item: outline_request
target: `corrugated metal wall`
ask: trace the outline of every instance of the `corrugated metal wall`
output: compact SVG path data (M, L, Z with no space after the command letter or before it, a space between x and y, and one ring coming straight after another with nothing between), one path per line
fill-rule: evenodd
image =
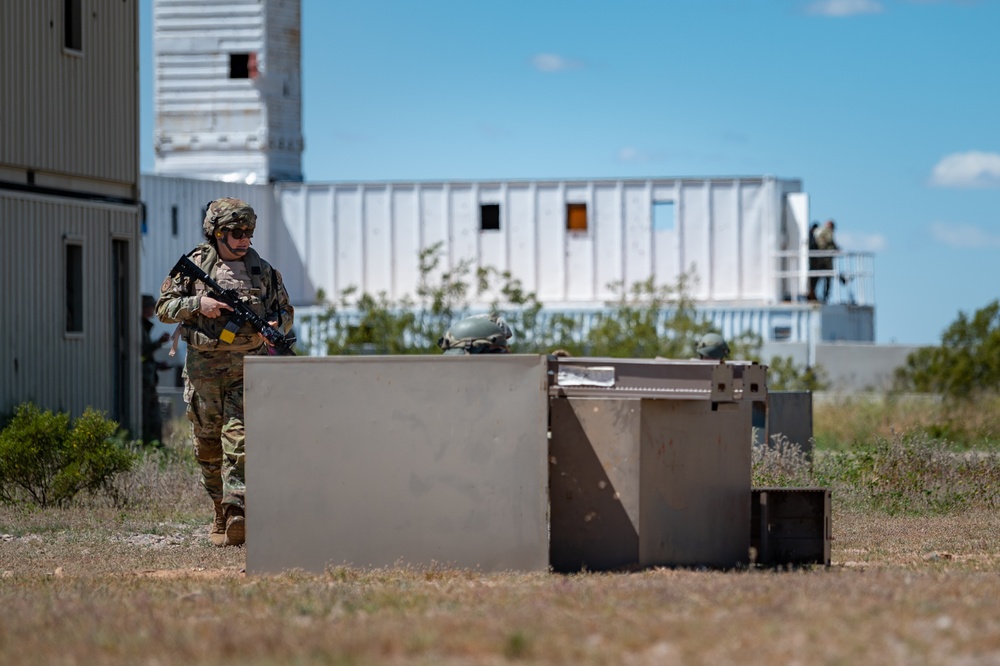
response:
M272 0L264 4L258 0L154 0L154 48L156 128L156 168L157 174L214 178L252 183L278 178L301 180L301 164L300 15L299 0ZM254 55L258 74L249 78L231 78L230 61L231 54Z
M47 409L66 411L78 416L88 405L120 418L121 424L139 432L141 387L139 369L140 318L136 226L137 206L104 204L0 191L0 281L8 295L0 300L0 319L3 323L0 347L0 414L10 413L18 403L29 400ZM119 397L114 395L114 350L116 333L113 320L113 241L126 242L130 253L127 265L129 311L124 314L129 324L126 391L127 415L113 414ZM83 271L83 332L66 334L66 248L67 240L82 247Z
M295 302L313 303L317 287L332 296L353 285L372 295L384 291L393 300L412 293L419 277L416 258L419 250L441 241L446 271L467 260L474 268L490 266L509 271L545 303L556 307L602 302L615 297L609 283L631 284L653 277L657 285L673 286L681 273L693 269L698 277L690 292L698 301L777 303L788 290L774 276L774 255L780 248L784 192L798 190L799 182L749 178L739 179L614 180L480 183L472 182L426 183L280 184L275 188L286 234L272 249ZM653 204L670 202L676 207L676 224L671 228L657 229L653 222ZM587 205L587 231L567 231L566 204ZM500 230L480 230L480 205L500 204Z
M657 285L673 286L681 272L694 268L699 279L690 291L697 300L708 302L779 303L787 290L773 278L775 253L779 250L783 190L797 187L797 181L750 179L623 181L388 183L238 185L214 181L144 176L142 197L147 204L147 231L144 237L143 289L157 288L178 255L199 242L201 212L209 200L222 196L239 196L259 210L259 231L254 241L261 254L280 269L294 304L314 304L318 288L333 297L352 285L369 294L384 292L394 301L413 292L419 278L417 255L421 249L442 242L443 272L466 260L474 266L508 270L549 307L578 307L615 298L608 284L623 281L627 286L653 276ZM589 228L584 232L566 231L566 204L586 203ZM677 220L672 228L654 228L653 202L674 202ZM500 204L500 230L480 230L480 205ZM171 206L179 206L180 231L175 237L171 225Z
M63 48L63 0L5 0L0 3L0 151L0 164L43 172L91 179L87 184L44 182L45 174L39 174L37 184L80 188L134 198L138 169L138 9L136 0L83 2L82 49L78 54Z

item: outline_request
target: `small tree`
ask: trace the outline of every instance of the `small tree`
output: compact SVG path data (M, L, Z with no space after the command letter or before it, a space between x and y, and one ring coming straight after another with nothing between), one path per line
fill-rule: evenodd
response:
M895 378L897 389L940 394L951 399L966 400L985 392L995 392L1000 386L1000 301L995 300L969 318L964 312L943 332L941 345L934 347L923 347L909 355L905 366L897 370Z
M111 491L110 483L115 475L130 470L137 457L115 438L119 428L117 423L108 419L101 413L88 408L71 426L68 414L40 410L30 402L18 406L15 416L0 433L0 500L10 504L26 500L41 506L68 504L80 491Z

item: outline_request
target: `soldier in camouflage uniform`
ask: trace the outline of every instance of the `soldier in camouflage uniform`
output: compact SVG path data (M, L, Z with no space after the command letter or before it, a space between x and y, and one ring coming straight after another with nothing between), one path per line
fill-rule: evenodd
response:
M726 358L730 355L730 349L724 338L719 333L709 332L700 337L696 343L695 350L699 359L706 360L722 360Z
M180 324L181 337L188 343L184 371L187 415L192 424L196 457L202 471L202 483L215 505L215 519L210 531L210 539L216 546L239 545L245 542L245 488L244 465L245 452L243 362L246 355L267 355L267 341L248 324L241 328L231 344L218 339L229 319L230 306L209 296L202 282L179 276L168 276L162 285L155 311L162 322ZM253 209L240 199L224 198L209 203L203 223L206 242L197 246L188 256L223 288L236 288L255 312L284 333L289 333L293 322L293 311L280 275L250 247L257 218Z
M468 317L456 323L439 339L438 344L444 351L444 355L462 355L492 353L509 353L508 340L513 335L513 331L505 321L495 314L487 315L483 314Z
M145 444L161 444L163 427L157 390L158 371L168 369L168 365L157 360L155 354L169 339L169 334L164 333L155 340L151 337L156 300L150 294L142 294L141 374L142 382L142 438Z

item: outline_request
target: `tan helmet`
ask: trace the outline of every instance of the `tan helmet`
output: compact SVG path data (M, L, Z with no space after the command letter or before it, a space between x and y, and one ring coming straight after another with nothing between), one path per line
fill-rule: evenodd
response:
M205 237L210 240L221 237L222 229L242 226L252 229L256 227L256 215L252 207L242 200L230 197L225 197L213 201L208 205L203 223Z

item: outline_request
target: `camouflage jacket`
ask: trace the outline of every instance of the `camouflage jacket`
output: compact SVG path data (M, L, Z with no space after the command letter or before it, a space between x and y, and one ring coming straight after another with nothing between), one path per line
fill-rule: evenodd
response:
M167 276L160 288L161 294L156 306L156 315L163 323L181 323L182 337L189 346L204 351L247 351L260 348L264 343L252 326L245 324L230 345L218 340L229 319L227 310L214 320L199 313L200 298L207 293L206 287L199 281L180 276L175 277ZM241 295L242 300L258 315L269 321L278 321L277 329L287 334L292 328L294 312L279 272L250 248L243 260L252 283ZM189 258L215 280L220 259L213 245L204 242L190 253Z

